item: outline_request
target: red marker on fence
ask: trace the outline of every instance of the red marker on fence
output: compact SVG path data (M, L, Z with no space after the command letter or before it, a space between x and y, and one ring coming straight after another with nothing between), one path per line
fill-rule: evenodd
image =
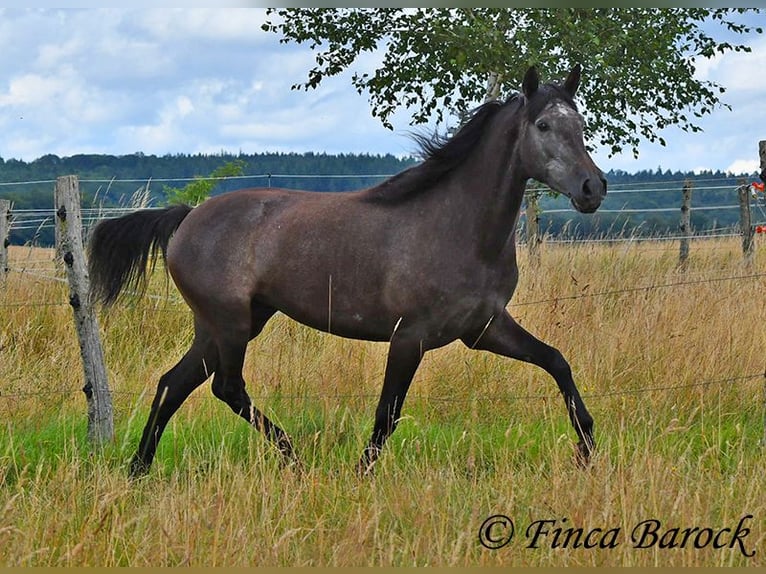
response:
M755 228L755 233L766 233L766 225L756 225Z

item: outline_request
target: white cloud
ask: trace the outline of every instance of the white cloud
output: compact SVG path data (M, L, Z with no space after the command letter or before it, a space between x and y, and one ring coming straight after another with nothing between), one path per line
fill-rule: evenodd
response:
M729 52L715 57L715 65L709 69L709 78L726 87L728 92L763 92L762 70L766 70L766 37L761 36L754 39L750 44L751 52ZM766 20L762 23L766 27Z
M84 46L81 38L75 37L70 37L63 42L44 44L39 47L36 64L43 69L52 69L71 60L73 56L78 55L83 51Z
M140 2L128 10L115 8L74 10L3 10L0 26L0 156L32 160L44 154L106 153L121 154L139 151L156 154L231 151L309 151L410 154L415 147L405 135L410 129L406 112L395 114L393 134L371 116L366 95L359 96L351 85L349 72L326 80L317 91L291 91L290 85L305 81L315 57L307 45L279 44L277 36L260 30L266 11L252 8L171 9L150 7ZM766 37L754 39L752 54L727 54L698 64L698 75L729 87L723 98L735 111L719 110L702 120L703 134L687 134L675 129L663 131L668 147L642 143L640 159L634 160L630 152L612 159L598 153L598 164L604 169L689 169L703 165L715 170L750 166L757 158L757 140L766 138L764 130L766 86L759 78L766 65ZM367 72L381 64L381 52L365 54L355 67Z
M176 99L175 105L177 116L180 117L184 117L188 115L194 111L194 105L191 100L186 96L181 96Z
M730 164L724 171L728 173L739 174L743 173L748 174L756 173L760 171L759 162L757 159L737 159Z
M27 74L10 79L7 91L0 93L0 106L25 107L32 107L45 104L53 97L55 97L63 91L65 84L60 78L49 77L45 77L38 74Z
M724 56L720 54L717 54L710 58L702 58L695 60L694 64L695 68L695 73L694 75L696 79L704 81L709 81L711 75L715 73L721 63Z
M205 9L199 8L176 8L141 11L138 21L144 30L148 31L158 40L167 41L169 32L172 37L195 41L207 39L217 43L229 41L256 43L266 41L260 27L265 22L265 11L248 8Z

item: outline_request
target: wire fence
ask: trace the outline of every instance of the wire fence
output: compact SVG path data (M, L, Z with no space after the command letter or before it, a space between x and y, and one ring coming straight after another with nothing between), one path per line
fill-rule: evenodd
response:
M687 280L617 289L556 296L532 301L510 302L509 307L517 307L589 298L621 295L629 293L644 292L670 288L721 282L747 280L754 280L766 277L766 272L748 274ZM24 307L61 306L70 305L65 301L58 302L23 301L19 302L0 302L0 307ZM68 282L62 277L52 276L31 271L11 268L10 271L42 279L63 283ZM179 304L183 301L177 297L169 297L150 293L146 295L147 298ZM179 306L179 311L186 312L186 307Z
M580 393L584 400L601 399L686 389L728 385L733 386L761 379L766 381L766 371L738 376L715 379L690 383L681 383L646 387L624 388L606 391L592 392L587 391ZM511 402L531 400L551 401L562 399L560 394L541 393L537 394L513 394L475 395L468 397L445 396L420 393L408 394L408 402L417 401L456 404L466 404L488 402ZM283 400L294 402L302 401L353 400L367 400L374 401L380 398L380 393L316 393L298 394L276 391L270 394L248 394L253 401ZM17 392L7 392L0 389L0 399L13 400L21 400L52 396L82 395L82 389L78 388ZM147 395L145 391L114 390L110 391L113 395L138 399ZM210 398L199 394L192 394L187 400L198 400Z
M619 296L626 294L705 284L766 279L766 272L727 276L686 280L609 290L581 293L534 300L510 303L509 308L554 303L590 298ZM749 382L763 377L766 385L766 371L763 372L690 383L679 383L646 387L630 388L594 393L582 392L584 398L601 398L632 395L699 387L721 386ZM545 394L526 394L522 395L506 394L465 398L415 394L409 399L448 403L492 402L503 401L508 402L533 399L548 400L556 399L557 395ZM310 401L334 399L376 399L379 395L374 393L308 394L285 394L277 392L271 395L252 395L252 399L275 399L297 401ZM60 389L10 393L0 389L0 399L28 399L44 396L58 396L81 393L81 389ZM68 306L66 301L7 302L0 303L0 307L35 307ZM144 392L116 391L112 390L113 394L137 397L144 396ZM149 297L173 303L182 303L179 298L166 298L150 293ZM63 278L56 277L38 276L44 279L67 282ZM181 304L171 310L187 313L187 309Z
M393 174L362 174L358 175L338 174L279 174L266 173L250 175L221 177L185 177L137 179L133 178L117 179L81 179L82 184L142 184L146 186L139 195L143 200L142 208L150 203L147 190L150 182L167 183L181 183L199 180L232 181L263 181L270 187L273 180L285 179L308 180L316 179L381 180L389 178ZM55 221L55 211L51 209L16 209L12 210L11 231L41 231L53 228ZM660 182L642 183L638 182L617 184L610 187L607 197L637 194L678 194L687 180L669 180ZM721 179L693 180L695 193L708 192L730 197L736 196L736 190L742 183L741 178L728 178L729 183L721 184ZM104 218L118 217L136 210L134 205L121 206L104 206L82 207L83 222L86 226ZM680 205L665 207L640 207L600 208L598 213L611 215L660 214L680 213ZM724 212L740 209L740 204L728 202L714 205L690 206L691 213ZM766 225L766 193L757 193L753 187L751 204L753 209L763 221L756 225ZM665 238L679 239L686 236L695 239L710 233L735 235L736 230L704 229L692 234L676 234ZM566 214L577 215L576 211L570 206L562 208L546 208L537 216ZM39 180L24 182L0 182L0 187L48 184L54 185L55 180ZM624 237L616 237L612 239L586 238L580 241L626 241L640 238L639 233ZM551 191L546 188L536 188L535 193Z
M626 288L564 295L530 301L512 302L509 307L520 307L599 297L608 297L709 283L753 281L766 277L766 273L750 273L730 276L691 279ZM636 388L626 388L594 393L583 392L583 397L593 399L668 391L687 388L736 385L762 378L766 381L766 371L691 383L679 383ZM551 243L574 244L587 243L650 242L676 241L683 238L694 239L715 239L736 237L742 235L737 229L706 230L698 233L643 237L633 235L604 238L572 239L549 239ZM10 272L53 283L67 283L54 260L28 258L9 267ZM20 209L12 211L10 230L40 230L55 226L56 211L52 209ZM559 395L541 394L475 396L468 398L412 394L410 400L456 403L491 401L546 400L556 399ZM609 191L611 195L646 193L679 193L682 181L655 182L653 187L637 183L624 185ZM285 395L278 392L268 396L253 396L256 400L260 398L309 401L333 399L377 399L379 394L297 394ZM118 217L137 210L135 206L113 207L96 206L82 208L82 219L86 226L104 218ZM67 388L24 392L0 390L0 400L24 400L36 397L59 396L81 393L80 389ZM0 301L0 308L42 307L57 307L68 306L69 302L63 299L53 301ZM605 213L661 213L680 212L679 207L657 208L625 208L617 210L600 210ZM730 194L737 189L731 185L716 185L698 186L701 181L697 180L695 190ZM255 176L241 176L241 179L264 179L269 183L277 177L308 178L318 177L309 175L262 174ZM692 211L703 211L739 209L740 205L723 204L715 206L691 207ZM85 183L145 183L146 180L129 179L81 180ZM388 175L374 174L359 176L334 175L320 176L328 178L360 177L386 179ZM180 299L150 293L152 299L180 304ZM29 184L56 183L52 181L0 183L0 186ZM114 390L114 394L138 397L146 393ZM200 178L153 179L153 181L191 181ZM549 209L545 213L575 212L571 209ZM185 306L179 305L164 310L187 312ZM759 196L754 196L754 207L763 211Z

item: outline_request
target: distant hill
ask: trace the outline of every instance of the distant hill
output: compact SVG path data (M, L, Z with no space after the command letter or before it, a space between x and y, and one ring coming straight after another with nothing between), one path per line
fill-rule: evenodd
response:
M31 162L0 159L0 198L13 200L14 210L53 209L53 181L62 174L79 176L84 207L107 207L131 205L134 197L148 191L152 206L164 203L164 187L182 187L190 178L206 176L223 164L237 159L245 162L244 176L221 181L214 190L213 195L245 187L269 186L322 191L346 191L370 186L416 163L415 158L399 158L394 155L289 153L190 155L185 154L157 156L139 153L123 156L84 154L61 158L55 155L47 155ZM23 244L32 241L41 245L50 245L53 241L53 232L48 223L37 217L35 223L13 231L10 238L12 244Z
M679 234L683 185L688 181L692 188L691 226L693 233L711 233L737 230L739 223L739 206L737 188L742 184L759 180L755 174L732 175L720 171L695 173L664 170L642 171L632 174L620 171L607 172L608 188L607 197L595 214L585 215L572 211L566 198L560 196L552 197L544 194L540 202L543 212L540 218L540 228L554 237L662 236ZM760 194L758 200L752 199L753 218L766 221L766 199Z
M58 176L76 174L80 178L84 207L109 207L130 205L135 195L145 193L153 206L164 203L164 186L181 187L192 177L207 175L220 166L235 159L245 162L244 176L221 181L212 193L217 194L244 187L269 186L320 191L347 191L368 187L417 163L418 158L389 155L304 153L221 154L171 155L159 156L137 153L123 156L82 154L66 157L47 155L30 162L0 158L0 198L12 199L15 211L52 208L53 182ZM680 212L671 209L679 207L683 182L688 179L694 184L692 207L710 208L691 212L694 231L717 229L737 225L738 211L727 207L737 202L735 189L741 179L752 180L754 175L733 176L722 172L685 173L658 170L633 173L608 171L609 192L598 214L583 216L569 209L567 198L542 196L541 227L550 234L572 236L613 235L618 233L667 234L677 230ZM38 216L33 223L12 231L11 242L16 245L31 242L48 246L53 242L52 221ZM628 209L645 211L615 212Z

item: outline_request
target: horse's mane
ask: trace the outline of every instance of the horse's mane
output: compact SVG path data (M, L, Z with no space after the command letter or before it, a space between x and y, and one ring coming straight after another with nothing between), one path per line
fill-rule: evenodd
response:
M394 176L368 191L369 199L388 201L394 201L429 188L462 163L474 148L482 135L486 126L499 111L508 105L518 105L523 98L516 94L504 102L490 101L483 104L472 112L468 121L451 137L436 133L429 135L417 133L411 135L419 148L419 154L425 161Z
M514 94L503 102L494 100L484 103L472 112L468 121L451 137L439 134L428 135L417 133L411 135L418 145L423 162L396 175L376 186L367 190L366 195L370 200L395 201L429 189L462 163L475 147L487 125L501 109L510 106L517 106L524 111L528 120L533 121L552 99L559 99L576 110L574 100L559 86L551 84L540 86L538 93L544 97L532 97L530 101L520 94Z

